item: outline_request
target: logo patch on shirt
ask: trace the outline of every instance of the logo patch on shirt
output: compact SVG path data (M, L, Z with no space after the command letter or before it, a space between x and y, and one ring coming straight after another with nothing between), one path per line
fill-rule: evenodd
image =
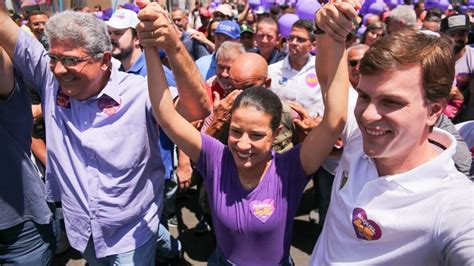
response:
M379 240L382 235L382 231L379 226L375 221L368 219L367 215L364 209L360 208L354 208L352 216L352 222L354 230L356 234L357 238L365 240Z
M307 74L307 75L305 79L305 81L308 86L313 88L317 86L318 85L318 81L317 77L315 73L311 73Z
M283 77L278 81L279 85L281 85L286 84L288 81L289 80L285 77Z
M70 98L68 95L64 94L59 87L56 99L56 105L60 106L64 108L68 108L69 109L71 107Z
M253 215L263 223L264 223L271 217L274 212L275 208L274 201L273 199L266 199L262 201L256 200L250 202L250 209Z
M109 116L113 115L118 109L121 103L117 103L116 101L109 97L105 95L99 99L97 103L98 104L98 108L103 111L103 112Z
M348 172L344 170L343 169L342 176L340 186L339 185L339 190L340 190L344 187L347 182L348 178Z

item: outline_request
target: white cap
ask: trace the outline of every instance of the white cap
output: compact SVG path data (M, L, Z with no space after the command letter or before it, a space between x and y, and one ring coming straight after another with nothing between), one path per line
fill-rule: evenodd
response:
M118 29L135 28L138 23L140 22L135 12L127 9L122 8L114 12L112 16L109 20L105 22L110 27Z
M228 4L221 4L213 11L215 12L219 12L226 16L231 17L232 17L232 7Z

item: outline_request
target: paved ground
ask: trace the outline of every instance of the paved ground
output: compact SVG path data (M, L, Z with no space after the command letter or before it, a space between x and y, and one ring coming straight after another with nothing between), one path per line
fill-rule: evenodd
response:
M197 190L192 189L179 198L177 204L179 209L181 210L182 224L179 228L171 227L170 230L174 236L179 238L183 245L184 251L184 260L180 265L205 265L208 257L215 248L215 240L213 234L209 233L199 236L195 235L193 229L197 222L196 218L193 211L195 207L193 198ZM313 248L321 229L320 226L308 221L308 214L313 206L314 198L311 182L305 192L295 220L292 244L290 251L296 265L307 265ZM56 265L82 266L86 264L79 253L71 249L70 250L56 257Z

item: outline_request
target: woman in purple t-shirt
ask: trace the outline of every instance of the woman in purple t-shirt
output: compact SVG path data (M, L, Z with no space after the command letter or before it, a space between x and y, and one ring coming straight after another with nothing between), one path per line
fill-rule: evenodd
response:
M320 80L325 106L324 117L320 124L310 132L302 144L297 146L285 154L276 154L271 151L272 144L280 129L281 103L275 93L261 87L255 87L244 90L236 99L231 110L231 115L228 145L224 145L209 136L203 135L176 111L156 50L150 49L146 50L147 69L155 75L148 75L150 98L158 123L175 144L194 161L203 177L208 191L216 234L218 261L209 261L213 265L287 265L292 264L289 253L294 216L308 177L316 171L332 148L344 127L346 114L349 83L347 76L347 61L343 42L334 42L330 38L323 36L318 39L318 45L326 48L327 53L318 55L323 62L328 62L327 58L338 58L334 64L327 64L321 71L332 74L333 80ZM154 36L146 33L142 31L142 36Z

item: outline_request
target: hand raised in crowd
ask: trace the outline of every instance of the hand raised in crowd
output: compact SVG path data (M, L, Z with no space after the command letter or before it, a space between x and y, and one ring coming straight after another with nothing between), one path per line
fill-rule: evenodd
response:
M235 101L236 97L240 94L241 90L234 90L221 100L219 94L216 92L212 92L214 93L213 114L213 120L216 120L221 122L225 122L229 121L230 117L230 110L234 101Z
M138 17L141 21L136 27L141 45L145 47L158 47L163 49L167 52L170 52L177 48L177 44L179 41L179 37L177 32L170 20L166 11L156 2L153 2L146 5L146 7L139 12Z
M360 6L359 2L355 0L345 0L343 1L331 2L325 5L316 13L315 17L315 21L316 25L326 33L330 35L334 40L344 42L349 32L353 29L352 24L352 20L357 17L357 10Z
M290 107L299 115L299 118L294 118L293 123L294 121L296 132L295 130L294 141L296 143L301 143L313 128L314 128L322 121L322 117L318 116L311 118L305 108L296 102L289 102Z

